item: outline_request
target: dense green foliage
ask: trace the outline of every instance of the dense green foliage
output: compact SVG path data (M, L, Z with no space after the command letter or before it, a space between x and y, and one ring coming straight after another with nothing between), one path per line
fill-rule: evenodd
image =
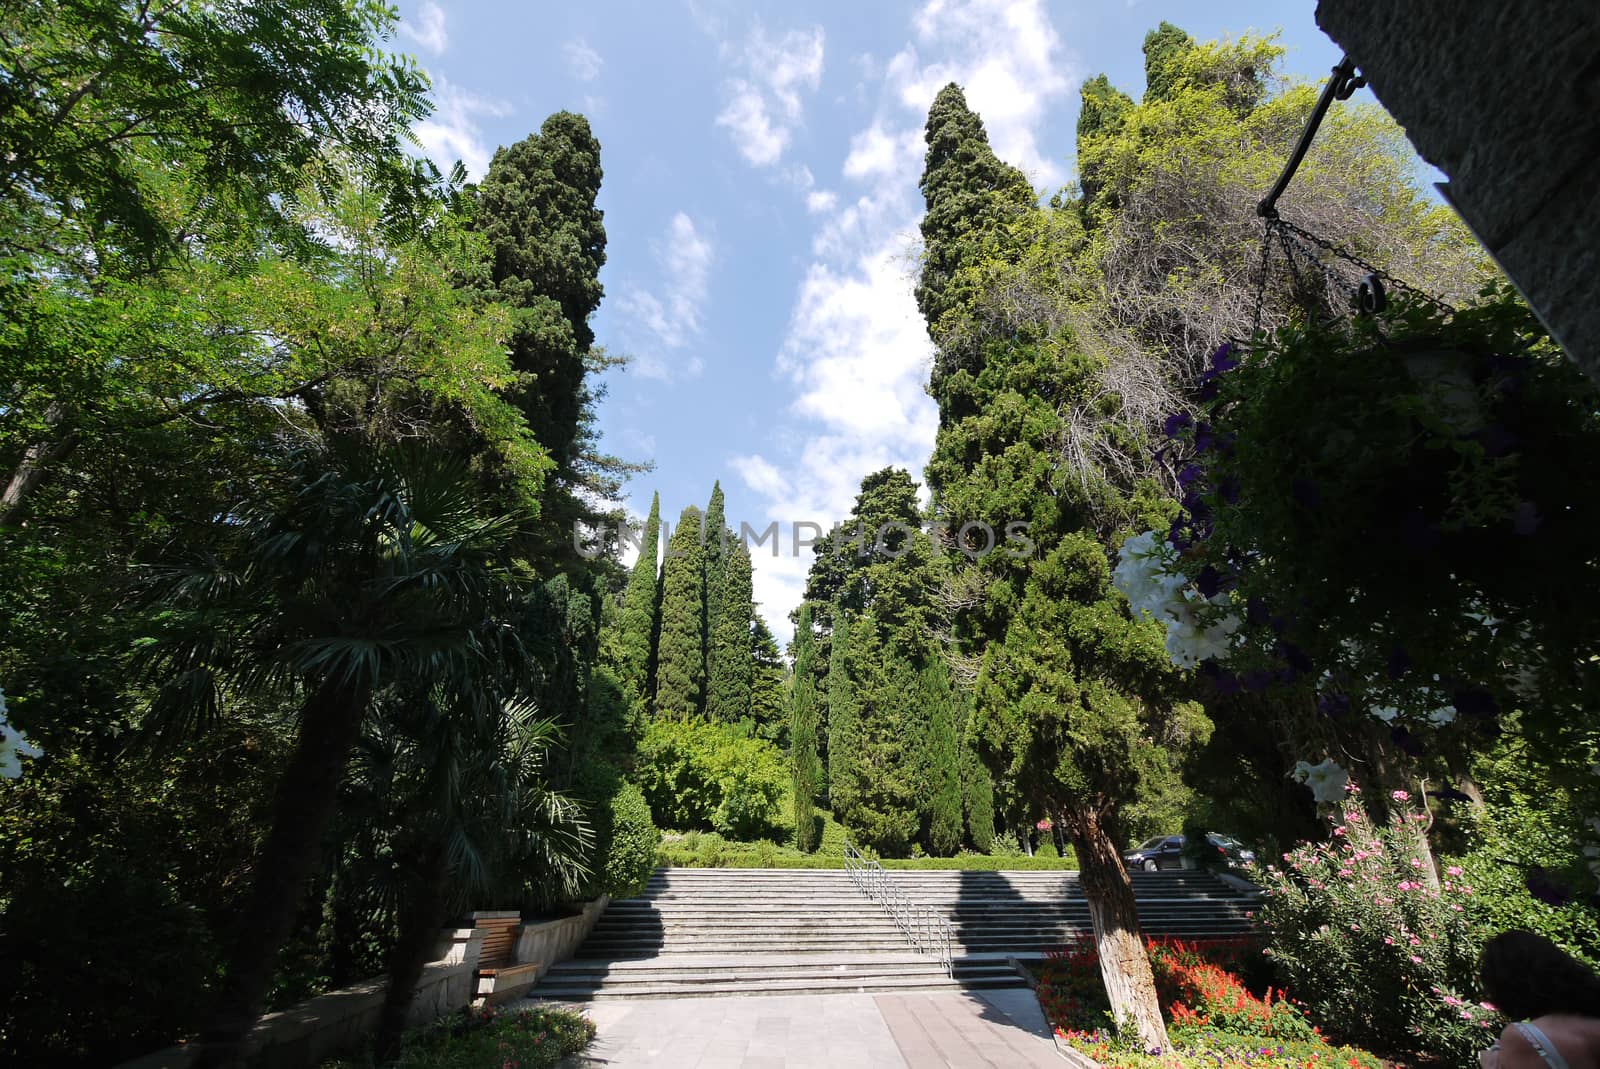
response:
M851 655L849 618L841 613L835 613L832 629L827 677L828 739L828 776L830 808L841 813L852 811L859 786L859 763L861 741L859 712L849 666Z
M430 107L414 62L386 51L395 13L366 2L128 5L86 1L7 8L3 21L5 168L0 188L0 479L0 664L8 715L45 751L0 798L7 856L0 876L8 997L0 1018L0 1057L28 1065L109 1064L201 1029L219 1057L262 1008L386 971L392 977L377 1050L393 1055L406 999L441 927L465 905L543 906L573 896L616 863L589 827L609 815L633 747L628 707L598 641L619 569L573 553L570 523L597 518L583 502L611 497L628 466L594 453L592 372L607 364L586 324L600 300L599 148L583 118L563 112L499 155L476 189L408 155L409 129ZM69 920L77 948L38 938L47 910ZM630 809L631 884L653 844Z
M637 785L629 782L622 785L612 800L605 823L597 828L597 838L603 834L608 839L608 848L603 852L604 864L599 892L615 899L631 897L641 893L655 865L655 855L659 834L654 825L651 812L643 793Z
M660 495L655 493L642 535L638 558L630 574L621 618L622 682L628 700L642 713L654 692L655 658L661 593L658 569L660 548Z
M790 753L791 789L793 804L793 821L797 831L797 846L803 853L815 849L818 839L813 818L815 796L819 791L821 770L817 752L818 706L814 671L816 644L812 629L812 616L809 606L802 605L797 618L794 646L795 679L789 698Z
M769 742L743 735L736 726L700 721L683 721L662 717L649 722L640 744L637 777L655 819L667 828L712 830L735 838L754 838L767 833L777 824L789 780L781 753Z

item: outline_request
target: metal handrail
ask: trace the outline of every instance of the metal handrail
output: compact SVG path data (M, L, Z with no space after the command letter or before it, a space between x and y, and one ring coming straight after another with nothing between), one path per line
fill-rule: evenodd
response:
M914 901L890 880L886 871L876 859L865 858L847 839L845 846L845 869L859 892L884 909L915 951L934 955L953 978L953 931L948 917L932 907Z

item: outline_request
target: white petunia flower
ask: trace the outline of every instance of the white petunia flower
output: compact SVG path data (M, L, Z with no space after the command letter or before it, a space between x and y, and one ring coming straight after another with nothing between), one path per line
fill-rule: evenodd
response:
M1391 723L1399 716L1399 710L1394 707L1375 707L1370 710L1370 714L1376 719L1384 723Z
M1291 773L1292 777L1310 788L1315 801L1321 803L1342 801L1349 778L1348 772L1328 757L1320 764L1312 765L1303 760L1298 762Z
M42 756L43 751L8 723L6 716L6 705L3 691L0 691L0 778L15 779L21 777L21 757L36 758Z

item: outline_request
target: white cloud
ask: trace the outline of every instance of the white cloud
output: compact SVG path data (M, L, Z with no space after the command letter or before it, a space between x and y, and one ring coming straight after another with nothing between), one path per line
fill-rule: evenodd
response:
M709 274L715 255L712 244L689 215L680 211L674 215L663 238L655 244L654 255L663 284L655 292L635 285L625 288L619 302L626 321L625 329L631 346L636 347L634 370L648 378L667 379L673 370L667 362L667 351L682 350L700 334L702 310L708 294ZM691 378L703 369L703 360L692 354L676 366Z
M477 122L479 116L502 117L511 114L511 108L505 102L475 94L457 87L441 76L434 78L434 113L417 125L414 131L426 154L443 170L448 171L458 159L462 161L471 179L481 179L486 172L491 156L491 151Z
M922 131L928 106L941 87L952 80L965 87L969 104L983 117L996 152L1044 185L1065 179L1063 170L1039 150L1038 137L1046 108L1082 77L1059 53L1060 42L1040 0L928 0L912 20L912 39L883 66L863 57L856 62L864 77L881 80L881 91L864 94L881 102L874 117L851 138L839 178L855 191L844 196L820 189L808 190L805 204L816 219L811 262L797 290L788 331L777 357L777 368L794 386L789 435L761 451L732 459L732 467L773 519L830 522L848 515L863 476L888 465L904 466L919 482L938 428L936 408L924 389L933 350L912 294L919 250L917 227L924 206L918 187L923 161ZM799 602L812 556L791 557L788 541L777 561L758 555L756 585L775 625Z
M1081 81L1084 73L1058 56L1061 43L1041 0L929 0L914 18L916 43L908 45L890 60L885 79L904 106L923 116L940 88L952 81L962 85L969 105L982 117L996 154L1027 172L1036 185L1053 186L1065 180L1065 170L1055 157L1044 155L1037 143L1038 128L1048 105ZM923 52L938 58L924 64Z
M443 53L448 45L448 36L446 28L446 13L435 0L425 0L419 7L416 23L406 20L400 23L400 32L406 37L414 41L427 51L435 55Z
M756 166L767 166L778 161L789 141L789 132L785 127L773 121L761 92L750 83L739 79L731 83L732 97L716 119L716 124L728 128L738 149L748 162Z
M604 61L600 54L590 46L581 38L565 43L563 51L570 72L581 81L591 81L598 77L602 70Z
M818 190L807 193L806 206L808 211L814 214L829 212L836 206L838 199L837 194L831 191Z
M824 33L820 25L807 31L791 30L774 40L758 25L737 53L724 44L724 56L731 55L742 74L729 80L725 88L726 104L714 122L729 130L740 153L754 166L772 166L782 157L803 117L802 92L818 89L824 62Z

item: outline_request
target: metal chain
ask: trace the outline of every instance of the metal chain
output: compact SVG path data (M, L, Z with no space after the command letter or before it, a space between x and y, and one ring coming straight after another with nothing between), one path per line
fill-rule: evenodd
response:
M1287 220L1278 217L1268 221L1268 227L1277 226L1339 258L1360 268L1381 280L1392 289L1404 290L1448 313L1452 313L1456 310L1446 302L1406 283L1340 245L1306 230Z
M1406 283L1342 246L1302 228L1274 213L1265 219L1252 322L1252 333L1259 332L1264 311L1264 304L1270 276L1272 247L1275 239L1282 250L1295 296L1309 307L1316 303L1305 278L1299 260L1321 272L1329 288L1335 290L1349 288L1344 278L1321 256L1310 245L1367 272L1367 277L1356 288L1356 306L1363 308L1368 289L1386 285L1393 290L1404 290L1447 314L1453 314L1455 310L1450 304Z

